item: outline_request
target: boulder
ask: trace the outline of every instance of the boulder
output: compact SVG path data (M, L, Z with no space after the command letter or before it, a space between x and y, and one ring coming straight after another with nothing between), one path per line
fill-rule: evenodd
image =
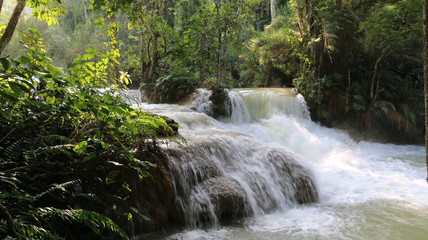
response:
M247 204L247 200L246 195L244 191L241 187L234 179L225 177L218 177L216 178L212 178L208 180L203 183L204 188L210 196L211 202L214 206L216 215L219 220L226 220L235 219L243 216L248 215Z

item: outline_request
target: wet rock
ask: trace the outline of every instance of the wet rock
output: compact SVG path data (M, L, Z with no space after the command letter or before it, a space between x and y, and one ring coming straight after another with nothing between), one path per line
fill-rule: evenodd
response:
M157 165L157 167L148 169L152 177L144 178L142 182L137 181L138 176L134 176L136 184L133 188L134 190L132 200L138 208L139 212L146 217L146 219L142 219L134 225L137 227L142 229L135 231L140 232L146 232L152 230L168 229L172 226L177 224L177 215L175 203L176 198L174 189L173 180L168 163L167 157L162 152L157 152L150 156L145 159Z
M279 183L282 187L282 191L284 191L286 195L288 195L292 201L296 201L297 203L302 204L312 203L318 201L318 193L316 189L315 183L312 175L308 169L298 163L293 157L283 153L284 152L272 150L267 153L267 158L269 162L275 169L278 175L281 175L281 178L285 180Z
M216 87L212 89L212 93L209 100L211 100L213 104L213 117L217 119L219 118L226 117L230 117L231 113L230 110L230 106L231 104L229 99L228 92L225 88L221 87Z
M224 220L235 219L243 216L248 214L247 205L247 200L246 195L244 191L238 183L234 180L230 178L224 177L219 177L210 179L203 184L205 189L209 195L212 203L213 203L218 220Z

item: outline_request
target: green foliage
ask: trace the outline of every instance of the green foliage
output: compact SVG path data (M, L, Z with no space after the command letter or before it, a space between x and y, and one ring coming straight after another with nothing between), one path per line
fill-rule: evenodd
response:
M91 211L84 210L80 209L75 209L65 210L48 207L38 209L38 215L43 218L47 221L52 220L57 221L58 219L64 221L72 223L79 223L84 225L88 227L97 235L102 236L103 230L107 229L111 232L116 234L122 239L129 239L126 233L115 223L110 219L101 214ZM111 239L110 238L102 238L105 239Z
M402 52L415 51L415 49L422 49L422 41L419 39L422 35L422 29L420 26L423 17L421 13L422 5L422 0L412 0L410 1L396 1L389 3L376 3L371 9L370 14L365 21L360 24L360 29L365 35L363 45L369 53L373 53L384 48L388 48L398 52Z
M314 112L329 112L383 116L385 108L382 103L387 102L392 104L397 112L413 123L418 123L421 109L421 72L422 27L422 0L398 0L388 1L358 0L276 1L277 17L271 21L268 1L254 0L231 1L185 0L172 1L138 0L62 0L63 6L70 10L65 16L56 18L61 26L51 26L29 19L21 22L23 37L30 47L40 45L40 36L28 27L36 27L44 33L46 46L40 46L55 63L67 68L71 67L73 81L92 82L99 85L108 84L128 85L136 88L145 87L156 92L155 97L164 101L174 101L192 90L196 85L208 87L231 86L244 87L287 86L294 85L305 95ZM54 14L64 12L56 0L31 1L35 10L41 6L38 17L42 16L43 9L52 8ZM23 48L15 42L6 51L6 55L21 56ZM13 93L26 90L18 81L8 86ZM135 128L124 122L120 128L135 133ZM89 103L80 100L74 103L84 109ZM47 103L58 103L57 97L48 96ZM176 75L182 72L191 72L191 77ZM128 80L129 75L133 80L132 85ZM330 119L342 118L341 114ZM97 99L100 103L106 99ZM73 62L77 54L78 60Z
M302 46L297 31L292 27L293 23L288 19L279 15L270 25L266 27L264 32L260 33L257 37L252 39L250 47L253 53L256 53L257 58L257 62L253 63L255 65L261 66L263 76L269 75L270 68L275 68L281 71L283 74L292 78L296 77L299 73L301 62L305 62L307 58L303 52ZM269 83L263 82L262 84L269 86ZM251 69L261 69L252 67Z
M59 16L64 15L67 11L62 5L60 0L30 0L29 2L28 0L28 5L33 11L32 13L35 18L45 21L48 25L54 24L58 24L58 21L57 16Z
M238 67L237 62L237 58L233 56L241 51L243 46L241 44L243 40L241 38L247 31L251 31L251 28L246 28L247 19L245 13L239 12L247 10L237 3L225 3L223 2L214 4L210 3L201 4L198 10L183 23L186 29L183 33L186 49L185 49L188 59L187 67L188 65L201 76L206 78L212 77L216 79L216 85L222 85L228 76L227 73Z
M159 78L156 82L154 86L154 90L159 99L158 98L158 102L176 102L180 100L184 97L189 95L190 93L194 91L199 84L195 76L189 73L180 73L178 74L172 74L162 78Z
M118 210L128 214L131 210L126 201L132 193L130 178L126 176L132 172L141 179L150 175L148 169L155 165L144 160L145 152L151 151L156 143L155 137L172 135L174 132L164 119L133 109L123 101L117 91L106 87L109 82L118 82L104 73L113 68L117 57L116 50L113 46L110 52L103 54L91 49L85 55L81 55L73 67L66 73L52 64L50 59L44 54L45 50L41 37L35 31L24 46L28 51L28 55L16 59L0 58L0 137L0 197L2 205L6 206L15 221L14 225L19 234L36 239L74 239L82 237L85 231L74 231L82 226L88 226L90 238L128 238L122 228L128 224L115 215L112 220L98 213L119 205ZM5 221L0 221L0 234L2 238L7 236ZM63 221L52 221L56 217ZM121 222L120 228L115 222Z

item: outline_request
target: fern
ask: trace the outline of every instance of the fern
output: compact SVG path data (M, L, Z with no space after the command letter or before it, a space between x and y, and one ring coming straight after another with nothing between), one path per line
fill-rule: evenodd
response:
M25 224L22 222L16 222L15 221L14 226L20 234L21 234L27 238L25 239L32 239L51 240L64 240L60 236L56 235L45 229L31 224Z
M40 198L47 194L48 194L56 190L68 191L65 189L67 188L81 183L81 181L79 180L73 180L64 183L58 184L54 184L52 187L45 191L39 194L34 197L35 200Z
M8 175L2 172L0 172L0 182L6 183L13 186L13 187L17 189L18 188L17 184L19 181L18 179L12 176L8 176Z
M63 154L66 156L71 156L71 149L74 149L75 145L71 144L65 144L61 145L54 145L50 146L38 147L37 149L29 151L26 152L27 158L35 159L39 159L40 156L53 156L61 154Z
M14 142L10 145L8 146L2 151L0 159L1 159L3 163L6 162L13 162L18 160L21 155L22 157L22 150L26 139L22 138Z
M59 209L49 207L47 208L40 208L39 212L41 216L49 218L54 217L58 217L63 220L72 223L79 223L84 225L88 227L95 233L100 236L102 236L102 230L108 230L114 233L119 235L123 239L129 239L128 235L114 222L109 218L101 214L91 211L79 209L71 209L67 210Z

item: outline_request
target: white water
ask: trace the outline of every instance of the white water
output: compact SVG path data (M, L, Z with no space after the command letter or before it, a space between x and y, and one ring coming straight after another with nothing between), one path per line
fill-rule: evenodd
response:
M225 132L225 128L233 131L231 137L238 135L234 132L246 133L264 144L261 148L282 148L297 156L302 165L307 166L315 176L320 198L318 202L307 205L288 205L269 212L264 212L227 226L204 229L191 229L170 235L166 239L408 239L423 240L428 239L428 185L425 180L425 155L424 148L419 146L402 146L365 142L355 142L344 132L319 126L308 119L305 108L295 107L303 103L302 98L290 97L288 93L269 90L238 90L231 94L233 112L231 118L218 122L201 114L183 111L173 112L178 107L169 105L169 110L164 112L171 117L190 116L187 120L184 118L179 121L185 127L182 131L185 135L196 138L203 132L213 128Z

